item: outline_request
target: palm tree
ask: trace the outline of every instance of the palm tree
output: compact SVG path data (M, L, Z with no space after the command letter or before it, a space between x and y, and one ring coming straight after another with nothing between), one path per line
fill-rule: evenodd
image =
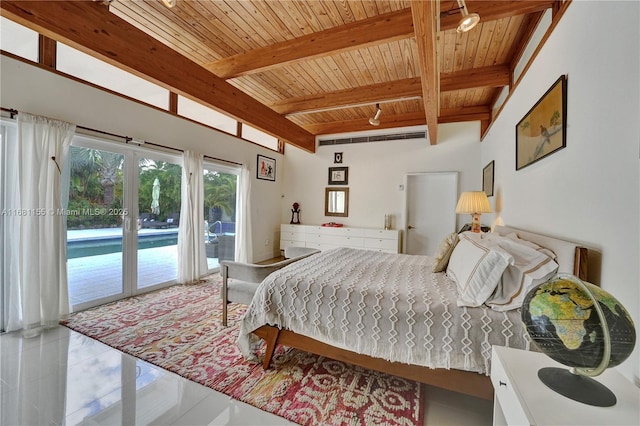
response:
M114 188L123 165L124 161L124 156L120 154L93 149L73 147L71 154L71 164L72 170L83 170L86 172L99 172L99 182L103 189L103 196L102 203L106 206L112 206L115 200Z
M204 190L205 194L205 216L212 220L213 211L220 208L226 215L234 220L235 214L237 177L234 175L215 172L210 172L205 174L205 186Z

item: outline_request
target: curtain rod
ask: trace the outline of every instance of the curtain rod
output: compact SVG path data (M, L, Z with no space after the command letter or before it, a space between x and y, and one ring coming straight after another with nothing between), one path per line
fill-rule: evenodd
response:
M128 136L124 136L108 132L79 125L76 125L76 128L104 135L106 135L123 139L126 144L130 143L134 143L140 145L143 143L146 145L149 145L169 150L180 152L184 152L184 150L177 148L151 142L148 141L138 142L133 138ZM235 165L242 166L242 163L210 156L206 155L202 155L205 159L229 163ZM15 118L16 115L18 115L19 111L15 109L10 108L0 107L1 110L10 113L11 118Z

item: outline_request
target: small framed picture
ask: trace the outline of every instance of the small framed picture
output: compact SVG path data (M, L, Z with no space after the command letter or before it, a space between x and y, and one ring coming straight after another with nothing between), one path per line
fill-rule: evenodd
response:
M338 164L343 162L343 153L341 152L335 152L334 155L334 163Z
M276 163L275 159L260 155L257 155L257 178L265 180L274 181L276 180Z
M494 161L491 161L488 165L483 168L483 191L486 193L487 197L494 196Z
M328 185L348 185L348 167L330 167L328 177Z

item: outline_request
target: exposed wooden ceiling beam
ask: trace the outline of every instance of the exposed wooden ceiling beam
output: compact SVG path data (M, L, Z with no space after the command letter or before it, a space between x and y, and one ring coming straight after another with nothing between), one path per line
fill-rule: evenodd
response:
M402 127L425 125L425 117L424 112L419 112L394 115L383 115L379 126L373 127L368 123L368 119L361 119L346 121L327 122L309 125L305 126L309 131L317 135L364 131ZM491 117L491 111L489 106L476 106L472 107L443 109L437 123L446 123L489 120Z
M290 63L364 47L374 44L412 37L414 33L411 9L405 9L304 36L291 40L256 49L206 64L205 67L220 77L228 79L262 71ZM473 1L469 0L465 3L471 11L479 13L483 22L499 19L515 15L545 10L553 6L554 0L488 1ZM460 19L459 12L443 17L440 24L442 31L456 28Z
M385 102L413 99L422 96L421 78L410 78L395 81L339 91L282 100L269 106L278 113L287 114L310 113L362 106ZM510 81L509 67L505 64L450 73L442 73L440 79L440 92L486 87L501 87L509 85Z
M483 104L482 106L442 109L438 121L440 123L448 123L459 122L476 121L489 120L491 117L491 107Z
M495 1L481 0L465 0L469 13L479 13L481 22L485 22L510 17L516 15L520 15L543 11L552 7L555 0L529 0L509 1L499 0ZM446 10L442 10L443 15L440 20L440 31L456 29L461 18L460 13L455 13L445 16ZM454 4L457 9L457 3L453 2L448 2Z
M463 90L468 89L486 87L503 87L509 85L510 81L510 68L506 65L491 66L455 72L445 73L440 74L440 87L441 91Z
M333 55L345 51L391 41L407 38L413 36L413 27L411 15L406 9L355 22L331 29L307 35L291 40L256 49L206 64L205 67L220 77L228 79L266 70L275 67L280 67L289 63L327 55Z
M382 118L379 126L374 127L368 122L368 118L344 121L325 122L304 126L311 132L317 135L352 132L365 131L384 129L390 129L399 127L416 126L420 125L424 126L425 122L425 117L423 112L418 112L399 115L389 116L384 116L384 121Z
M307 131L206 70L113 14L101 3L85 1L34 1L4 0L0 3L4 15L46 36L70 45L180 94L200 101L235 118L308 151L315 152L315 137Z
M303 112L314 112L373 104L390 100L397 100L414 98L422 95L421 83L419 78L411 78L356 88L283 100L270 105L274 110L282 114L291 114Z
M438 31L437 24L439 12L439 5L438 1L415 1L411 3L411 8L415 31L415 36L418 48L419 64L422 87L422 92L426 122L428 129L430 143L434 145L437 143L437 118L439 114L439 66L437 60L436 44Z

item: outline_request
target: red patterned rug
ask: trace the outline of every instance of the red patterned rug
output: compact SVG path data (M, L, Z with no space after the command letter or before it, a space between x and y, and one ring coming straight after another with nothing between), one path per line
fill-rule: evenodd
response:
M199 284L176 286L76 313L61 324L99 341L237 399L300 424L311 425L423 425L423 389L418 383L281 346L276 349L272 368L266 371L260 365L245 361L235 343L238 333L237 323L244 313L245 307L238 304L229 304L229 328L221 327L220 275L216 274Z

